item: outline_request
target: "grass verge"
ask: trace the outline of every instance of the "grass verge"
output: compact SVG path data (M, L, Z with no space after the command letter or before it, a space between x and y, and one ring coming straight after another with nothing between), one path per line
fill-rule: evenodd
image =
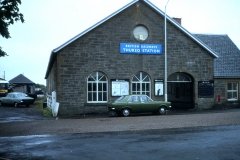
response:
M46 98L42 98L44 99L37 99L35 102L36 105L38 110L42 111L44 117L53 117L51 110L47 107L45 108L43 108L43 103L46 102Z

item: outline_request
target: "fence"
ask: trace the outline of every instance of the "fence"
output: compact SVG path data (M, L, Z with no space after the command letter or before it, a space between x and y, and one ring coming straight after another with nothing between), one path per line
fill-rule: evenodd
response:
M57 103L56 100L56 92L54 91L53 90L52 95L48 95L47 93L47 107L52 111L53 117L56 117L58 113L59 105L58 101Z

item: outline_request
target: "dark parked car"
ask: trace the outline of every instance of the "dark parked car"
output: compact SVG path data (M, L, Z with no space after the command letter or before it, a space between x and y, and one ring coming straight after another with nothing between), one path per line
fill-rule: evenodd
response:
M25 93L26 94L30 97L34 99L35 101L37 98L37 94Z
M21 92L12 92L10 93L9 93L5 96L7 97L0 97L0 107L2 104L6 104L15 105L13 106L18 107L20 105L26 105L28 107L31 105L29 104L33 104L35 100L33 100L35 99L30 97L26 94Z
M107 106L109 111L115 112L119 115L128 116L131 114L129 113L136 113L151 112L157 114L166 114L166 110L169 110L171 107L171 102L158 101L154 101L149 97L146 95L125 95L127 96L122 96L116 100L112 103L108 103L108 105Z

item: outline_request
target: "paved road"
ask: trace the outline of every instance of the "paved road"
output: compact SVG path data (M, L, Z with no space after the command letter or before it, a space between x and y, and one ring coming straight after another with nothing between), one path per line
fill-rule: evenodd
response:
M11 159L36 159L34 160L75 159L131 159L190 159L240 159L240 109L219 110L199 111L170 111L167 115L159 116L146 114L138 115L133 115L129 117L119 117L102 115L100 116L77 116L69 118L64 117L54 118L44 118L32 108L19 108L20 115L14 113L10 121L6 115L11 115L11 112L16 112L15 108L10 108L0 107L0 158ZM28 119L28 113L32 114ZM36 113L36 119L34 119L34 113Z
M240 130L240 125L233 125L229 126L194 127L187 128L165 129L161 129L137 131L88 133L60 134L51 134L26 136L12 137L0 137L0 157L16 160L77 160L81 159L86 160L104 160L108 159L113 160L123 160L121 159L130 160L157 160L161 159L176 160L182 159L187 160L236 160L240 159L240 140L239 136Z

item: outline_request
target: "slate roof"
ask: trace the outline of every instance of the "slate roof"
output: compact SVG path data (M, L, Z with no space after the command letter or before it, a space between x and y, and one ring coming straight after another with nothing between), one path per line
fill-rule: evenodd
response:
M228 36L229 35L222 35L204 34L194 34L194 35L211 48L219 55L219 57L214 59L214 77L217 78L240 78L240 51L238 48Z
M30 80L23 75L21 74L16 77L10 80L9 79L9 83L14 84L36 84Z

